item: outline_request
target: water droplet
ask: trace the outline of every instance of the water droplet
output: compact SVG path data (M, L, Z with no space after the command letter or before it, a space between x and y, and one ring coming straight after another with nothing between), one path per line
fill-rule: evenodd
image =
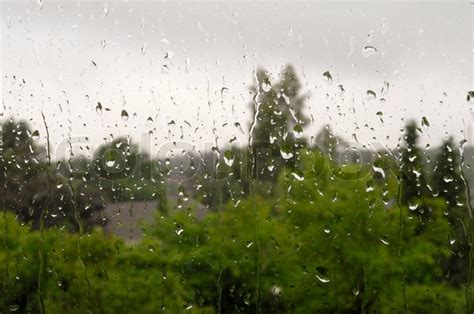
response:
M31 139L34 141L36 141L40 138L40 134L38 130L35 130L31 135Z
M304 180L304 176L303 174L299 174L295 172L292 172L291 174L295 179L299 181L303 181Z
M174 56L174 52L170 51L166 51L164 57L164 58L169 60L172 61Z
M264 81L261 83L261 87L264 92L268 92L270 91L272 87L270 82L268 81Z
M229 150L224 153L224 160L226 164L230 167L231 167L234 161L234 157L235 157L233 152Z
M17 311L21 308L20 307L19 305L10 305L9 308L10 311L13 312Z
M323 75L328 81L332 82L333 78L332 80L332 76L329 71L327 71L323 73Z
M299 124L298 124L293 127L293 131L295 138L299 139L303 137L303 129L301 125Z
M115 160L107 160L106 162L106 166L110 168L112 168L115 164Z
M429 122L425 116L422 117L422 123L421 121L422 126L428 126L428 127L430 126Z
M365 46L364 48L363 46L362 52L364 57L368 57L373 55L377 53L378 50L373 46Z
M188 58L186 58L185 63L185 69L186 73L188 73L190 69L190 59Z
M98 102L96 107L96 111L98 114L102 114L102 110L103 108L101 103L99 102Z
M373 99L376 98L376 93L372 90L367 90L367 92L366 92L368 97L373 98Z
M375 114L378 116L379 116L380 121L383 123L384 122L382 118L383 114L383 112L379 111Z
M129 115L127 111L126 110L122 110L121 112L121 116L124 121L127 121L129 119Z
M470 102L474 100L474 91L468 91L467 96L467 101Z
M291 151L289 152L283 151L285 150L280 150L280 152L283 158L287 160L292 158L293 157L293 153Z
M280 96L281 97L284 99L286 104L289 105L290 105L290 99L285 93L281 93Z
M330 279L324 277L319 275L316 275L317 278L320 282L325 283L329 283L330 281Z
M276 286L272 286L271 291L272 294L276 296L281 295L282 289L281 287Z
M409 204L409 209L412 210L412 211L417 209L418 208L418 204L416 203L414 204Z
M383 177L381 178L385 178L385 174L384 170L380 167L378 167L374 165L373 164L373 168L374 172L378 173Z
M223 98L226 92L226 91L230 90L228 88L224 86L224 87L221 88L221 97Z
M454 180L455 179L451 176L447 177L443 177L443 181L447 183L453 182Z

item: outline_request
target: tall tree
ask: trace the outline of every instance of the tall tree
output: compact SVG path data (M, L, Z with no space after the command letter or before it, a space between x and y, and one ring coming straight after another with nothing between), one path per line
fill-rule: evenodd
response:
M469 216L467 204L468 200L466 190L466 186L461 174L461 159L460 152L452 137L448 138L450 139L445 140L439 151L435 159L435 166L432 177L432 183L435 194L444 199L447 206L447 218L451 226L451 239L452 255L446 266L449 273L451 282L457 284L461 284L467 277L469 269L469 251L470 249L467 229Z
M267 71L261 68L257 69L255 85L250 89L254 96L251 105L253 120L250 130L250 138L252 170L253 177L265 180L274 180L284 164L288 164L288 160L293 160L298 149L306 145L306 140L303 135L303 128L309 120L304 111L307 95L301 93L301 84L292 65L286 65L281 73L279 81L273 84Z
M418 135L419 130L415 121L410 121L405 125L404 142L404 146L401 150L400 155L400 172L399 176L400 182L400 201L402 205L408 206L411 210L415 212L425 221L430 217L430 210L418 202L419 199L425 196L431 196L428 188L426 171L424 166L424 162L421 149L418 147L419 133Z
M467 201L466 188L461 173L461 164L460 160L461 158L459 150L452 137L444 141L435 160L435 166L432 179L432 184L434 192L439 196L445 199L449 208L465 207Z

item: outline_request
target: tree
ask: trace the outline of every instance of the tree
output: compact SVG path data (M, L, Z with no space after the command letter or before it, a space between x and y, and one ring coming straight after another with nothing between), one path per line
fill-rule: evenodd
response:
M427 177L421 150L418 146L418 128L415 121L409 121L405 127L404 138L405 146L401 149L400 156L400 171L399 175L400 183L400 203L408 207L418 214L423 223L429 220L431 214L430 209L420 205L417 201L426 196L430 196L428 186Z
M461 174L460 153L452 137L444 141L435 160L435 166L432 177L432 182L434 193L446 201L447 209L447 218L451 226L451 234L452 254L446 266L451 282L455 284L462 284L468 276L469 270L470 249L468 233L469 224L468 201L465 184Z
M256 72L256 81L251 90L254 96L253 101L250 105L253 119L249 132L251 149L250 153L251 171L252 178L257 179L274 181L285 164L289 166L289 161L294 160L297 149L305 147L307 141L303 135L303 128L309 119L304 112L305 103L308 96L301 93L301 84L292 65L286 65L280 75L280 81L272 84L268 72L260 68Z
M250 185L255 194L271 195L279 174L284 167L295 168L298 159L299 150L305 147L307 141L303 134L303 129L309 120L304 111L308 94L301 94L301 86L294 68L290 65L286 65L283 69L277 82L272 82L268 72L262 68L257 69L255 75L256 80L250 89L254 99L250 104L252 123L249 130L249 147L227 147L220 150L216 148L205 158L207 166L198 177L198 185L203 187L199 195L200 201L209 207L214 208L232 199L235 204L242 195L250 194Z
M449 255L449 244L446 240L450 225L441 217L445 206L440 199L424 198L418 201L433 208L432 221L422 233L418 233L418 222L410 217L410 210L406 207L399 208L393 204L388 207L379 196L383 193L383 185L376 185L370 190L366 189L372 179L352 173L347 177L332 175L338 166L332 163L321 171L321 152L305 153L303 163L307 163L304 181L294 177L290 168L282 172L277 183L277 192L285 197L271 199L258 195L242 198L238 204L229 201L220 212L211 212L200 218L197 208L191 206L186 210L173 212L167 219L158 218L150 233L161 243L162 254L169 257L169 271L181 273L184 285L194 292L193 302L201 307L211 307L217 312L309 313L330 312L389 312L396 308L403 308L405 301L410 312L456 312L465 310L464 289L445 286L439 260ZM395 196L396 191L390 191L389 197Z
M1 124L3 145L0 155L0 191L0 205L3 209L13 211L23 223L31 223L32 228L39 229L42 225L46 227L57 225L62 225L72 230L78 230L81 224L87 229L94 225L104 223L98 214L104 207L98 190L87 186L83 181L73 182L58 173L46 160L45 148L36 143L41 134L37 131L32 131L26 122L16 122L11 119Z

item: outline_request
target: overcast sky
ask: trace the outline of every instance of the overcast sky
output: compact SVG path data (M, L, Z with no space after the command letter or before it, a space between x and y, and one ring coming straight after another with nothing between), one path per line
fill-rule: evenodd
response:
M473 89L473 43L472 8L469 2L431 3L416 2L392 3L266 2L257 4L246 2L188 2L120 1L44 2L3 1L1 5L2 89L3 115L30 120L44 140L45 132L40 113L42 109L50 129L53 146L70 137L88 136L92 148L115 136L129 134L146 149L170 140L188 141L199 146L206 142L225 143L234 137L245 144L250 119L248 87L253 83L253 71L258 65L267 68L276 79L285 62L294 65L304 86L303 91L309 92L308 109L315 121L304 130L308 138L328 123L343 137L363 143L378 142L392 147L397 144L404 118L428 119L430 126L424 128L423 144L437 145L447 133L473 143L474 104L466 101L467 91ZM377 51L371 55L364 52L365 46L374 46ZM334 82L328 82L323 75L326 70L331 73ZM380 94L385 81L390 85L388 93ZM376 91L376 99L367 98L367 90ZM98 101L104 107L101 113L95 112ZM120 118L123 109L129 114L128 120ZM234 125L236 121L242 125L244 134ZM149 145L149 130L153 141ZM338 87L344 85L344 94Z

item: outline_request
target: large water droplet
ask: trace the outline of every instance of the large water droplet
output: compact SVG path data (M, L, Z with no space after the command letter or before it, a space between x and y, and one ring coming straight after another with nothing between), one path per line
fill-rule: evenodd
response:
M36 130L31 134L31 138L33 141L37 141L39 139L40 135L39 131L37 130Z
M444 178L443 176L443 181L447 183L450 183L454 181L453 177L451 176L447 177L449 176L445 176Z
M233 152L228 150L224 154L224 160L226 164L230 167L234 162L234 157L235 157Z
M293 131L295 138L299 139L303 137L303 129L301 125L299 124L298 124L293 127Z
M122 110L121 115L122 119L125 121L127 121L129 119L129 115L127 111L126 110Z
M323 76L330 82L332 82L332 76L329 71L327 71L323 73Z
M366 92L368 97L374 99L376 98L376 93L372 90L367 90L367 92Z
M316 275L317 278L320 282L325 283L329 283L330 281L330 279L324 277L319 275Z
M269 92L271 90L271 86L272 87L270 82L269 81L265 81L261 83L262 90L265 92Z
M98 114L102 114L102 112L103 108L101 103L99 102L98 102L96 107L96 111Z
M283 158L287 160L292 158L293 157L293 153L291 151L287 152L283 150L280 150L280 152Z
M373 168L374 172L378 173L383 177L381 178L385 178L385 174L384 170L380 167L378 167L374 165L373 164Z
M410 210L414 211L415 210L418 208L418 204L416 203L412 204L408 204L410 205L408 206Z

